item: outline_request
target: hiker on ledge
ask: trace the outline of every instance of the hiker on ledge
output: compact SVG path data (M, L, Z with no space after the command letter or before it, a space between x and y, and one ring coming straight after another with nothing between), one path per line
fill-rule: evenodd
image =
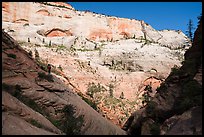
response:
M49 63L47 66L48 73L50 74L51 70L51 65Z

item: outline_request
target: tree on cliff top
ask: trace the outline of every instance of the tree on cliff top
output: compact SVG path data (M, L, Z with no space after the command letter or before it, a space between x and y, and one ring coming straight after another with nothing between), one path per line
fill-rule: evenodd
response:
M193 28L194 30L193 23L193 22L190 18L188 25L187 23L188 27L188 28L186 32L188 37L189 37L192 42L193 38Z

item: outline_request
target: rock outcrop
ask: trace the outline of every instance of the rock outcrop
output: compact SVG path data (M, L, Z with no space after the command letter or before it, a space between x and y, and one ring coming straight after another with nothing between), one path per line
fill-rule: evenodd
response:
M2 29L18 41L14 43L7 39L10 45L19 45L29 53L29 57L33 56L38 59L38 65L31 63L24 66L28 60L24 59L15 65L11 57L15 58L15 52L10 53L11 58L7 58L4 66L6 69L15 68L15 71L6 71L3 74L4 78L15 77L6 82L16 85L21 85L24 91L29 91L35 87L36 91L40 92L39 99L41 95L48 96L40 93L45 91L51 93L64 94L71 90L81 95L83 99L90 103L97 102L90 105L96 108L101 115L116 125L121 127L130 115L134 111L147 106L144 102L147 90L151 91L151 97L154 97L156 90L164 79L169 75L172 67L180 67L183 60L185 51L192 45L182 31L170 30L157 31L148 24L141 20L129 19L114 17L98 14L88 11L77 11L67 3L55 2L2 2ZM60 83L57 79L36 70L36 68L46 70L47 63L52 64L53 69L52 74L63 81L63 83L69 85L69 90ZM52 113L52 117L59 117L56 112L60 111L49 107L48 112ZM87 95L88 90L96 89L100 92ZM35 85L24 77L31 78L36 77ZM46 97L38 102L47 102L47 104L51 104ZM24 76L20 81L16 77L19 75ZM47 78L49 81L38 78L40 76ZM32 76L27 72L29 69L32 73ZM32 95L36 92L28 92ZM201 77L197 74L196 79Z
M189 39L185 36L183 32L179 31L168 30L158 31L153 28L148 24L140 20L111 17L90 12L86 11L77 11L67 3L59 2L43 2L39 3L33 2L26 3L22 2L2 2L2 15L3 25L6 30L10 28L5 27L11 23L22 24L26 30L31 30L29 36L22 30L18 30L22 28L18 26L14 30L16 34L21 36L15 38L18 40L27 40L28 37L35 37L35 43L40 43L38 39L42 39L36 32L44 29L47 30L51 30L58 26L62 30L69 30L77 37L82 36L90 40L99 41L113 41L121 39L127 39L131 38L138 39L144 39L149 41L158 43L162 45L166 45L173 49L182 47L189 44ZM56 37L65 36L60 33L56 33L57 34L52 36ZM61 39L51 40L58 44Z
M29 135L33 134L40 135L52 135L73 134L96 135L118 135L116 134L124 135L127 133L103 117L87 104L74 92L66 85L54 75L47 75L45 71L44 71L37 65L35 60L24 50L16 43L17 42L2 30L2 99L2 135Z
M171 74L167 78L161 85L156 94L150 102L142 109L133 113L126 122L122 128L132 135L141 134L153 134L176 135L202 135L202 73L202 17L195 32L193 43L192 47L186 52L185 56L185 60L181 68L173 68Z
M155 96L156 90L160 84L169 74L173 66L180 67L184 52L190 43L187 37L181 31L169 30L157 31L148 24L141 20L129 19L114 17L98 14L88 11L77 11L67 3L53 2L2 2L2 28L10 35L17 40L16 44L19 43L22 48L29 52L32 57L37 51L40 59L45 64L50 63L56 68L61 68L61 71L57 71L56 76L62 80L66 84L71 85L70 89L79 93L83 93L86 98L90 83L94 83L95 85L99 85L105 89L105 92L97 93L90 97L93 102L98 102L97 106L101 115L120 127L121 127L133 111L137 110L146 105L146 103L142 104L147 87L151 86L152 91L151 96ZM42 81L36 81L35 83L38 91L44 90L63 93L66 88L60 86L61 83ZM31 78L33 78L23 71L33 66L29 63L24 70L8 71L3 74L5 78L11 75L16 76L19 74L25 75ZM14 84L19 84L29 90L32 85L25 79L22 81L8 81ZM21 68L24 61L17 64L19 65L13 67L17 69ZM112 85L113 97L110 97L110 85ZM47 75L46 78L52 78ZM10 67L8 63L6 67ZM41 68L46 68L41 65ZM37 70L30 70L35 72Z

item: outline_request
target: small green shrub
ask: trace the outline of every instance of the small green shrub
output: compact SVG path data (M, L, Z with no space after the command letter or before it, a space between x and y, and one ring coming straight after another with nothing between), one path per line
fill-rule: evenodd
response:
M106 91L106 89L98 83L98 85L96 85L96 84L92 82L93 83L89 83L88 86L88 88L86 94L93 98L93 96L95 93L102 92Z
M29 54L30 57L32 57L32 51L30 50L28 54Z
M56 120L52 119L54 120L50 120L53 125L57 127L60 127L62 124L61 120Z
M16 59L16 55L11 53L12 54L7 54L7 56L12 58L15 59Z
M74 118L74 107L70 104L68 105L67 105L63 108L62 112L63 110L64 116L64 121L63 119L61 129L64 130L62 131L66 133L66 135L80 135L81 133L81 128L83 124L84 120L82 115L80 115L80 116L76 118L75 116Z
M149 103L151 100L151 95L150 97L149 92L144 92L144 94L142 94L142 103L144 106L144 103Z
M106 97L104 101L105 105L117 105L122 101L114 97L107 97L107 99Z
M109 84L109 89L110 97L113 97L113 90L114 86L111 84Z
M97 106L98 105L87 98L84 97L82 93L77 93L84 101L94 109L97 111L98 111Z
M146 85L145 89L143 90L150 92L152 92L152 87L150 85Z
M39 54L36 48L35 51L35 59L37 62L40 58Z
M41 69L47 72L48 71L47 68L47 64L42 61L39 59L37 59L36 62L40 67Z
M37 128L42 128L43 127L39 122L34 119L32 119L32 118L27 121L34 126L39 127Z
M50 39L49 43L49 47L51 47L52 46L51 41Z

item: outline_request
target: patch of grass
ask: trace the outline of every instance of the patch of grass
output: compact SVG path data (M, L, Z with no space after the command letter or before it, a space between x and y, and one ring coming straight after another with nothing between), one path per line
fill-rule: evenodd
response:
M77 49L75 50L83 52L92 51L96 51L92 49L80 48L82 49Z
M57 50L63 50L68 49L63 45L59 45L58 47L57 45Z
M107 97L104 101L105 104L108 105L115 105L120 103L122 101L114 97Z
M50 82L54 82L53 76L49 74L47 75L43 72L38 72L38 77L41 79L45 79Z
M16 59L16 55L11 53L12 54L7 54L7 56L12 58L15 59Z

